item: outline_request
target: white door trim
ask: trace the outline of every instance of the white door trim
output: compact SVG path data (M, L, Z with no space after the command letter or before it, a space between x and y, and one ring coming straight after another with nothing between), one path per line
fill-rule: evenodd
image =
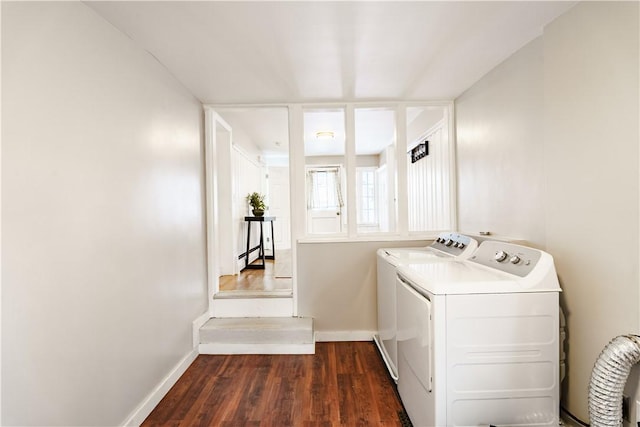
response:
M231 128L211 107L205 107L205 142L204 146L205 166L205 196L207 251L208 310L210 316L213 316L213 296L219 291L219 260L217 255L220 249L219 244L220 229L219 216L218 183L219 179L230 181L232 177L219 177L217 164L224 160L220 158L220 154L227 153L229 157L226 161L230 164L230 149L217 151L216 130L219 125L231 134ZM229 167L229 176L231 170Z

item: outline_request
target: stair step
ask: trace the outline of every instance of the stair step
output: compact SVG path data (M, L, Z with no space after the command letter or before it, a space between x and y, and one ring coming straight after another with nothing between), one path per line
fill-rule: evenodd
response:
M276 318L212 318L201 327L200 342L257 343L309 343L313 341L313 322L311 318L280 317Z
M313 354L315 350L315 344L312 318L280 317L262 317L260 318L212 318L203 325L200 330L200 354Z

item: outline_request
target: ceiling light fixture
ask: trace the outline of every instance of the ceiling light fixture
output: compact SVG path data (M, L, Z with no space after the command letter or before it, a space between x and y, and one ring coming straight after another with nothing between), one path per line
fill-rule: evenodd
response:
M334 132L330 131L320 131L316 132L316 138L319 139L333 139L334 137Z

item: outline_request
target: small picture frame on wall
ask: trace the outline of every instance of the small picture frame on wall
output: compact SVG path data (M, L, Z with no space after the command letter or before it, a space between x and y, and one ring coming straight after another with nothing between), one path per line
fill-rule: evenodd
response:
M428 145L429 141L425 140L424 142L419 144L412 149L411 152L411 162L414 163L428 155L429 153Z

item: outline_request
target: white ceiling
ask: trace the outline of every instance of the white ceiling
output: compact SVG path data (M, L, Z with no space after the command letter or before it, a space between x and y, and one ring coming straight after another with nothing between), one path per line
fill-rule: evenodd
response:
M577 3L566 1L474 1L468 2L446 1L285 1L89 1L85 3L156 58L195 96L205 104L237 104L306 103L330 101L403 100L448 100L456 98L489 71L528 42L541 34L544 26ZM239 127L268 155L288 152L288 134L286 110L240 109L220 114L235 127ZM380 111L361 116L360 125L356 124L357 151L362 154L379 153L389 142L395 129L392 116ZM325 115L324 119L333 118L333 123L325 127L337 133L332 143L313 148L311 141L322 115L305 124L305 150L307 154L322 155L334 154L344 150L344 120L337 115Z
M203 103L242 103L300 102L336 100L427 100L455 98L490 70L529 41L542 33L542 27L576 3L561 1L436 2L366 1L346 2L305 1L291 2L267 1L250 2L232 1L114 1L98 2L88 1L88 5L155 57Z
M261 107L257 108L247 107L234 107L232 108L219 108L215 110L231 127L234 134L240 129L251 141L254 144L261 149L263 156L280 157L288 153L289 130L288 123L288 111L286 107Z

